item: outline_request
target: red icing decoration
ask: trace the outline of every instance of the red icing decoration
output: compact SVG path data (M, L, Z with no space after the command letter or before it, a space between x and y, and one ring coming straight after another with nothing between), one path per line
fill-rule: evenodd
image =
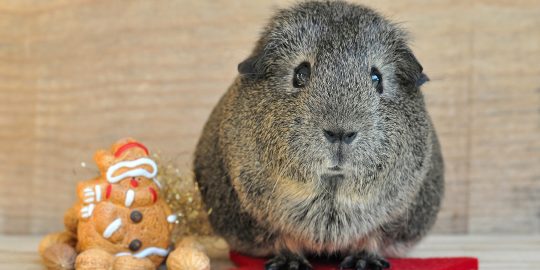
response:
M112 191L112 186L113 185L109 184L106 189L106 199L109 199Z
M455 257L451 258L394 258L388 259L391 265L390 270L478 270L478 259L470 257ZM263 270L266 259L247 256L231 251L229 255L232 262L239 267L232 270ZM314 270L337 270L339 262L320 261L316 261L312 263Z
M151 192L152 197L154 204L157 200L158 196L156 191L151 187L149 187L150 192Z
M147 156L148 155L149 155L148 149L142 144L137 142L131 142L121 146L114 154L114 155L117 159L122 153L131 148L136 147L143 149Z
M138 182L135 178L132 178L130 181L131 186L135 188L138 187L139 183Z

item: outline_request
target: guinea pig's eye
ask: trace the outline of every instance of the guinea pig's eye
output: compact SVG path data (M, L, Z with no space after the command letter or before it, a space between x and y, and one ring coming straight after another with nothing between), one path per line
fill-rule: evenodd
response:
M382 76L378 69L374 67L372 67L371 70L371 74L370 74L373 86L374 86L379 94L382 94L383 91Z
M298 66L294 69L293 82L293 87L297 88L301 88L305 87L309 79L311 74L311 70L310 63L306 62L303 62Z

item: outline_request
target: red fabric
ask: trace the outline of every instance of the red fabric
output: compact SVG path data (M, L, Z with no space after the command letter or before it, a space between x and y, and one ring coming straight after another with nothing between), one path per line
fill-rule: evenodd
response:
M478 259L470 257L454 257L450 258L392 258L388 260L391 265L390 270L478 270ZM266 259L245 256L235 252L230 252L230 260L239 267L233 270L263 270ZM313 264L314 270L335 270L340 269L337 267L338 262L331 263L329 262L312 262Z

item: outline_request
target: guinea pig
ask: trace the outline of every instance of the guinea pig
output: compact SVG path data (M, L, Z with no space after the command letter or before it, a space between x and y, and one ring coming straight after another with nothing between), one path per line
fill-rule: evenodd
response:
M310 256L331 256L340 258L342 269L382 269L390 267L385 258L403 255L428 232L436 219L444 189L443 161L436 133L426 109L420 86L428 80L421 65L410 49L406 32L370 8L344 2L323 1L299 3L288 9L279 10L268 23L250 56L238 65L239 74L213 110L204 128L195 152L194 171L206 206L212 210L209 218L215 232L225 238L232 250L252 256L270 256L265 269L310 269Z

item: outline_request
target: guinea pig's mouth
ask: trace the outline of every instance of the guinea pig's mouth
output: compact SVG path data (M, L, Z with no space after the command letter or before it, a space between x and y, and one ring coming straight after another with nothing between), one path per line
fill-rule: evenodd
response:
M334 166L327 169L333 172L337 172L342 171L342 168L339 166Z
M326 173L321 175L321 180L326 181L339 181L344 179L345 175L341 173Z
M335 164L337 165L332 165L325 168L323 170L321 173L321 178L323 178L325 176L331 176L342 175L346 174L347 170L347 168L342 166L341 164Z

